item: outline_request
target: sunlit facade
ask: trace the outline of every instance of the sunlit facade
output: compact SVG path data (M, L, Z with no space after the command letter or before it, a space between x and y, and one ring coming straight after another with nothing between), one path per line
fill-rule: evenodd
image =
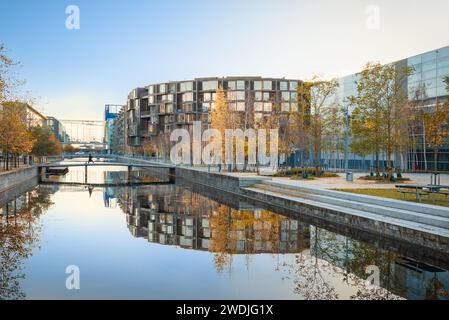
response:
M172 130L179 128L191 130L195 121L201 121L204 127L208 127L210 123L209 111L213 108L217 90L220 86L225 90L231 110L247 115L249 121L256 121L271 112L274 105L279 105L282 111L288 112L297 106L296 101L298 80L254 77L228 77L224 78L199 78L194 80L178 81L148 85L144 88L136 88L128 95L127 112L127 137L128 153L133 152L136 147L142 146L146 142L150 142L159 147L157 152L163 157L167 157L169 150L169 136Z
M404 84L404 90L407 90L408 100L417 108L429 109L433 107L438 103L444 103L449 98L449 93L444 82L444 78L449 76L449 46L407 58L393 63L398 67L410 66L414 71L406 80ZM424 147L425 143L421 126L414 134L414 139L417 143L417 148L401 155L393 155L395 158L395 165L409 170L417 169L422 170L433 170L433 150ZM347 109L349 116L352 112L354 107L349 104L348 97L357 95L357 90L356 83L358 79L358 74L354 74L339 79L339 88L333 98ZM340 169L344 168L344 142L342 138L341 139L335 142L340 144L340 152L331 154L324 152L322 160L324 164L330 168ZM373 156L361 157L357 155L349 153L348 158L348 163L349 169L354 169L367 170L373 166ZM439 170L449 170L449 145L443 148L439 152ZM385 166L385 161L381 161L381 167ZM424 152L428 153L425 161L424 159Z

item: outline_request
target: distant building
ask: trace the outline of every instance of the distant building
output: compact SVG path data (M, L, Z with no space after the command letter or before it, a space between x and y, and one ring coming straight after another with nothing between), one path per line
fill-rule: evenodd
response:
M57 119L53 117L47 117L45 124L45 126L49 128L57 139L63 143L65 143L69 142L69 138L68 134L67 134L63 124Z
M29 126L39 126L43 127L46 123L47 117L41 113L36 109L27 104L22 104L26 107L27 115L27 122Z
M117 115L112 124L112 133L108 142L108 149L111 153L118 154L125 154L125 140L126 134L125 129L126 131L125 124L125 111L123 106L118 112Z
M121 105L117 105L107 104L106 106L105 104L104 119L105 123L104 128L104 141L106 144L107 151L110 153L112 148L112 143L114 128L114 123L117 118L119 111L124 107Z

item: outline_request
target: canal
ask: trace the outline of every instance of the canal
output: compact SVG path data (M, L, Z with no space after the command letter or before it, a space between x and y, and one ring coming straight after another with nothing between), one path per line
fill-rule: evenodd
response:
M174 184L163 183L143 172L137 172L135 179L148 185L92 187L81 185L85 178L84 168L73 168L63 177L48 177L52 183L25 185L19 195L0 203L0 299L367 299L449 299L449 261L445 253L425 253L422 249L353 233L338 227L307 221L298 216L275 213L233 197L215 193L211 190L200 190L179 180ZM115 183L126 178L122 168L89 167L88 178L90 183ZM68 290L66 286L68 265L79 268L79 289Z

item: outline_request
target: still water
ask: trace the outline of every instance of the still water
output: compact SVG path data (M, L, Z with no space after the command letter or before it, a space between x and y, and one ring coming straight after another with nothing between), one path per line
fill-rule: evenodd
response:
M449 273L447 264L428 256L420 260L421 253L409 248L405 250L376 241L362 241L329 228L305 222L296 216L287 216L268 211L240 200L218 201L211 194L199 193L181 184L160 184L132 187L88 187L81 185L48 184L37 186L0 206L0 299L404 299L447 299L449 295ZM99 183L123 180L125 173L119 168L95 167L88 170L89 182ZM80 290L67 290L67 266L79 267ZM71 168L69 173L59 180L65 182L82 182L85 177L84 168ZM139 173L136 178L149 179L145 174ZM372 285L367 281L368 277L378 285Z

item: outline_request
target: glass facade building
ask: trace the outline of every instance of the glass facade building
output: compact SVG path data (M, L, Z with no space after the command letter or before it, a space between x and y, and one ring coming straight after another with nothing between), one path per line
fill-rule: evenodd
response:
M408 66L412 68L412 73L406 80L404 87L407 92L409 102L414 104L418 108L428 109L433 107L438 103L447 101L449 94L444 79L449 76L449 46L431 51L394 62L392 63L399 67L404 66ZM411 151L407 154L401 155L395 155L395 165L403 169L410 170L419 168L419 170L433 170L433 150L426 148L423 133L423 129L418 127L414 133L414 141L417 141L417 145L416 150ZM356 83L358 79L358 74L353 74L339 79L339 87L333 98L338 103L345 107L349 115L353 112L353 108L348 101L348 97L357 95L357 88ZM373 164L372 156L362 157L349 153L348 160L349 169L353 169L368 170ZM339 169L344 168L344 158L343 153L337 154L332 154L324 153L322 159L323 163L329 167ZM449 170L449 143L439 151L438 170ZM385 165L385 161L381 161L381 166Z

